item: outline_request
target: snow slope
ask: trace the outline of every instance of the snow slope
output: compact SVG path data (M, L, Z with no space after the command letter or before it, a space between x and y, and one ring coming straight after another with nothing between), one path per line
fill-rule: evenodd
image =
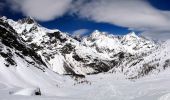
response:
M90 74L94 74L103 72L107 72L112 69L115 71L115 68L121 68L118 66L124 66L122 62L132 62L128 59L134 59L134 58L138 60L143 59L143 57L148 55L158 47L158 45L152 41L146 39L138 36L134 33L133 32L128 34L124 36L116 36L108 34L104 32L94 31L90 36L86 37L84 37L82 41L78 41L71 36L58 30L50 30L43 27L34 21L35 20L31 18L27 18L17 21L18 22L8 19L3 18L5 19L8 24L13 27L13 28L18 34L18 36L22 38L25 42L27 44L31 47L40 55L42 59L50 69L60 74L70 74L75 76L76 75L80 76ZM130 76L128 74L127 78L138 77L142 75ZM126 66L130 67L129 63Z
M68 34L60 31L47 29L38 24L33 18L26 18L18 21L14 21L4 17L0 19L0 100L35 100L39 99L46 100L90 100L142 100L170 100L170 90L169 86L170 82L170 68L170 40L163 43L161 45L154 42L138 36L133 32L123 36L115 36L104 32L94 31L90 36L84 37L82 41L78 41Z
M21 99L28 100L35 100L39 99L48 100L87 100L113 100L159 100L169 100L169 96L170 90L169 86L170 82L169 77L170 79L169 68L166 72L162 72L158 75L154 76L150 76L143 78L134 81L126 80L120 77L120 75L113 77L113 75L111 74L101 74L88 76L86 79L79 80L79 81L74 83L73 85L73 82L64 82L62 87L56 89L61 93L59 94L63 93L66 95L60 96L35 96L27 97L29 96L10 95L7 93L1 93L0 96L1 99L10 100L23 100ZM22 92L24 90L20 90L21 94L25 93L27 89ZM11 91L11 89L7 88L6 87L6 91ZM49 87L48 91L52 90ZM0 89L1 92L5 90L1 89Z

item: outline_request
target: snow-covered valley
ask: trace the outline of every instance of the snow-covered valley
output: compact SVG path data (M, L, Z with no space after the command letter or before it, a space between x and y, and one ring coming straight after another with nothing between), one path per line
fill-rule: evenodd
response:
M64 33L58 30L54 30L46 29L30 18L26 18L18 21L14 21L3 17L0 20L0 100L170 100L170 52L170 41L168 40L160 44L137 35L133 32L123 36L116 36L103 32L95 31L89 36L83 37L80 41L67 33Z
M62 82L62 86L60 87L53 86L53 88L50 88L45 86L42 88L42 92L44 87L49 89L45 91L50 91L54 93L55 93L55 95L49 96L44 94L41 96L30 96L29 93L29 88L27 87L23 89L15 87L16 86L7 86L7 84L5 84L1 83L0 94L0 96L1 100L40 100L83 100L125 100L169 100L170 98L170 86L169 88L170 81L170 77L169 70L166 71L159 74L160 75L146 77L138 80L132 81L127 80L119 78L115 76L114 78L112 74L105 74L93 75L89 76L85 79L79 80L79 82L70 82L66 81ZM10 93L14 93L12 92L17 91L16 93L11 95ZM86 82L87 79L89 83Z

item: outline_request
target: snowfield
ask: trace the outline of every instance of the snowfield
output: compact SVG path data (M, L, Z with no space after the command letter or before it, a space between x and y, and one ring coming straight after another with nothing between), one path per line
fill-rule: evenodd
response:
M136 80L129 80L125 79L119 75L113 77L113 74L106 73L106 74L91 75L84 79L81 79L77 81L66 81L66 80L61 83L62 84L61 88L59 85L58 87L54 86L52 87L54 88L49 88L46 90L47 94L45 93L41 95L43 96L38 96L32 95L35 90L35 88L26 88L28 87L23 88L12 86L11 85L0 82L0 99L3 100L170 100L170 86L169 88L170 80L170 69L168 69L158 75L155 75L149 76ZM42 88L47 88L46 86L42 86L44 87L39 89L41 90L45 90ZM48 95L48 91L53 91L54 93L49 93ZM43 82L39 84L43 85Z

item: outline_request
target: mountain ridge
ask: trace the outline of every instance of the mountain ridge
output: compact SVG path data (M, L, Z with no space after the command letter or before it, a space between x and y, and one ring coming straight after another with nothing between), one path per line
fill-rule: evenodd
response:
M42 60L49 69L59 74L64 74L83 77L89 74L95 74L105 72L110 72L115 73L119 72L124 74L128 79L134 78L138 78L144 76L153 71L161 70L161 68L165 68L163 66L151 65L146 66L144 60L148 57L154 53L158 53L162 51L156 52L162 47L153 41L137 36L134 32L132 32L123 36L117 36L96 30L89 36L83 37L82 41L78 41L68 34L60 31L58 29L52 30L45 28L38 24L34 19L30 18L25 18L18 21L14 21L3 17L0 19L9 24L10 28L16 31L18 37L22 39L25 44L34 50L34 52L40 56ZM152 68L148 68L148 66L152 66ZM145 66L147 71L140 71L145 70ZM135 72L131 71L135 70ZM158 62L161 63L163 62Z

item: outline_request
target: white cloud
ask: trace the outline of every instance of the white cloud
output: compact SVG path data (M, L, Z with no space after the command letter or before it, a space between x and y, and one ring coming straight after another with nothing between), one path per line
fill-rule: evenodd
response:
M89 20L92 20L96 22L108 23L119 26L129 28L129 30L135 30L144 32L142 34L149 37L156 38L159 36L166 37L170 38L170 35L168 35L168 32L170 32L170 12L166 11L162 11L155 8L148 3L147 0L8 0L8 2L12 5L10 5L13 10L21 12L26 16L31 16L36 19L42 21L49 21L62 16L67 13L71 14L75 14L79 16L81 18L85 18Z
M65 14L69 9L72 2L72 0L9 0L7 1L11 4L11 8L16 11L21 12L25 15L27 16L31 16L36 19L42 21L47 21L52 20Z
M141 35L153 40L159 40L164 41L165 40L170 39L170 31L144 31Z
M80 37L88 33L90 30L86 29L77 29L79 30L75 30L72 35L72 36L76 37Z
M91 0L91 2L88 2L82 6L81 5L81 1L79 1L78 6L74 7L76 8L78 7L79 9L77 10L73 9L74 13L78 14L81 18L85 18L98 22L110 23L111 24L123 27L126 27L132 30L138 30L145 32L145 33L148 32L151 34L155 34L149 32L155 32L170 31L170 14L169 12L165 12L158 10L150 5L149 3L144 0ZM162 33L160 33L160 35L165 35Z

